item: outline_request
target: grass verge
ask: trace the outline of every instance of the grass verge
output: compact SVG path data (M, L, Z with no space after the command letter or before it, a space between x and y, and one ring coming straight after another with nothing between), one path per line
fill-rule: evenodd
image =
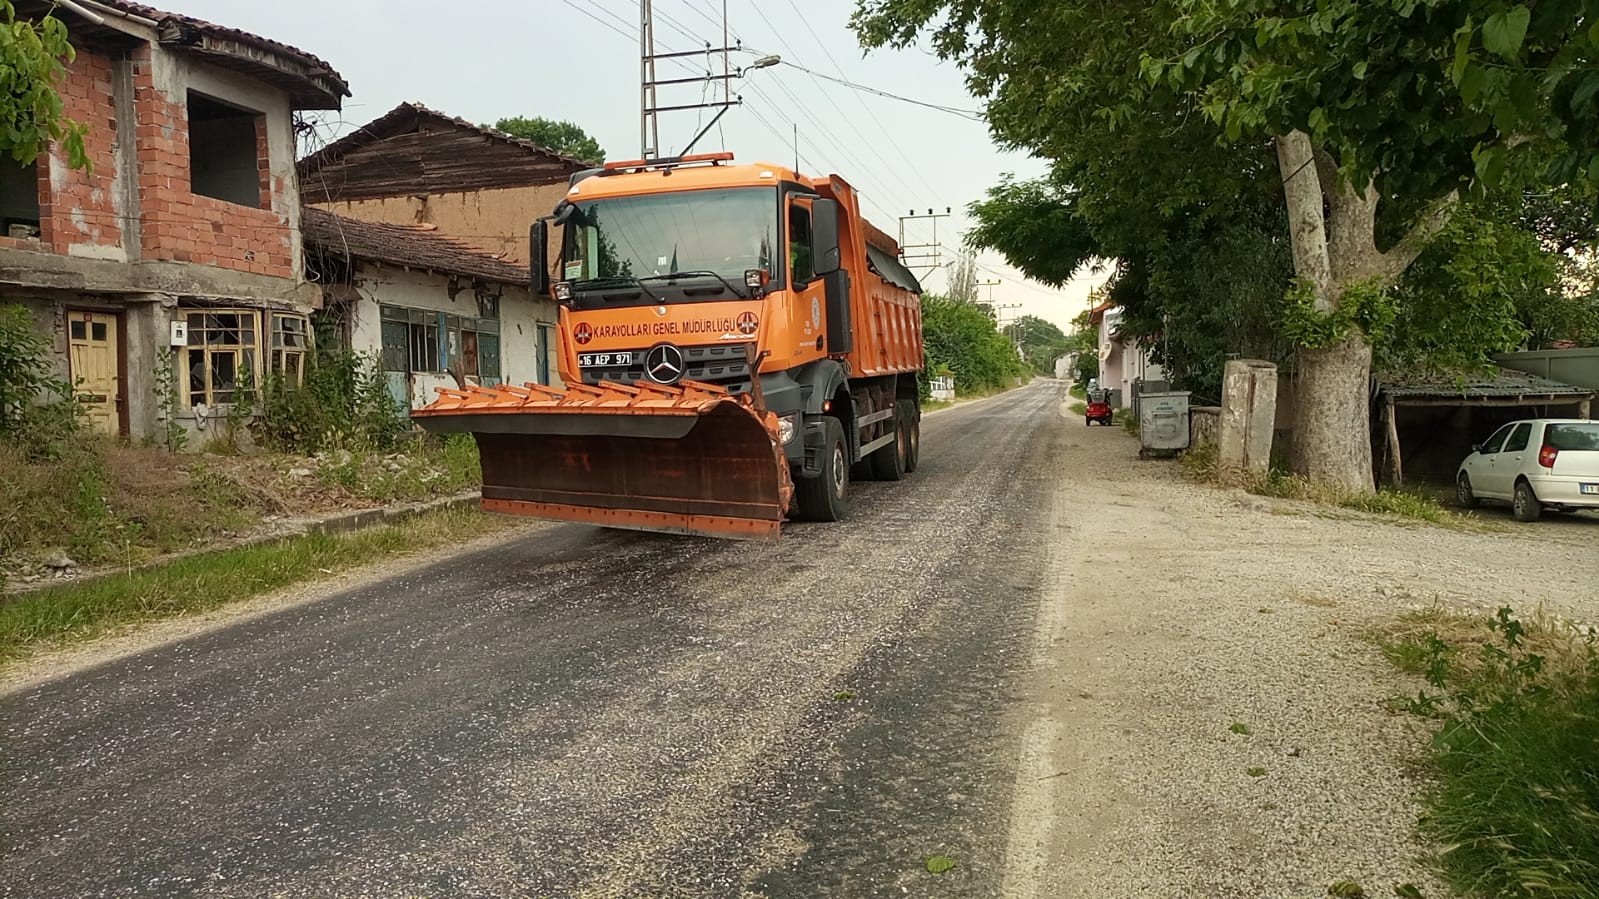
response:
M1540 614L1523 621L1506 607L1493 616L1466 616L1436 609L1404 617L1379 639L1385 654L1397 667L1423 678L1427 686L1412 697L1395 697L1392 706L1438 722L1428 753L1435 783L1426 797L1421 832L1442 847L1437 864L1451 885L1465 895L1501 897L1599 896L1599 657L1594 630L1577 628Z
M60 443L53 454L41 457L12 441L0 441L0 578L40 572L44 561L63 554L81 565L133 565L175 552L226 541L258 530L267 517L314 515L404 501L418 501L460 493L480 484L477 448L469 435L454 435L442 440L426 437L408 441L402 452L342 448L310 456L274 454L241 455L175 454L158 448L125 446L83 431Z
M1459 527L1472 521L1471 517L1450 510L1434 494L1421 490L1395 490L1387 487L1370 494L1347 493L1320 485L1275 469L1260 478L1225 471L1221 468L1214 444L1202 444L1191 449L1182 456L1184 469L1192 479L1218 486L1236 487L1258 496L1306 501L1373 514L1394 516L1438 525Z
M0 606L0 666L43 650L93 638L118 628L216 608L321 576L353 568L379 559L469 539L505 526L505 522L472 509L456 508L427 513L399 523L341 535L303 535L271 543L190 556L158 567L27 593Z

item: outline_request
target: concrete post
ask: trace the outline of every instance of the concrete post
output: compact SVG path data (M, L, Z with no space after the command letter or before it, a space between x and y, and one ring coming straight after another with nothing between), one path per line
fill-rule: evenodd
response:
M1222 404L1217 437L1219 463L1223 468L1241 471L1256 477L1264 476L1269 470L1276 411L1277 370L1275 364L1261 360L1233 360L1226 363L1222 388Z
M156 383L159 355L168 351L171 308L175 303L174 297L163 294L139 294L125 297L125 315L126 333L123 348L126 358L126 382L123 395L128 409L129 437L136 441L157 439L163 427L160 420L160 394L169 386Z

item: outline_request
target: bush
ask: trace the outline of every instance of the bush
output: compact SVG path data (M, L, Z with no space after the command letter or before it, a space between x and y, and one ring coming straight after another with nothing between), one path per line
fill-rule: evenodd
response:
M1010 387L1013 379L1026 375L1028 370L1012 342L999 332L994 320L975 303L959 301L928 293L922 297L924 343L927 363L923 374L945 368L954 373L957 391L967 393Z
M375 356L338 352L319 355L308 367L302 385L295 386L277 375L268 379L261 392L261 409L254 428L265 444L277 450L308 453L344 448L392 450L410 425L391 397Z
M23 448L30 458L59 455L63 440L75 430L78 410L69 385L55 376L50 339L35 328L32 315L21 305L0 306L0 438Z
M1391 660L1424 678L1436 692L1398 700L1398 706L1441 722L1429 752L1437 775L1420 827L1443 848L1439 860L1448 879L1465 894L1500 897L1599 896L1599 656L1593 634L1547 622L1525 625L1505 607L1493 618L1441 630L1437 627L1384 646Z

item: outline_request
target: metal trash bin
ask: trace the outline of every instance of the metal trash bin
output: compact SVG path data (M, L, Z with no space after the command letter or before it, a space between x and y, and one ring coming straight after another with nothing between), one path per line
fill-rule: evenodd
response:
M1190 446L1191 438L1189 405L1191 393L1187 391L1169 391L1157 393L1145 393L1140 395L1139 412L1140 437L1142 446L1140 456L1146 458L1150 450L1174 452L1186 449Z

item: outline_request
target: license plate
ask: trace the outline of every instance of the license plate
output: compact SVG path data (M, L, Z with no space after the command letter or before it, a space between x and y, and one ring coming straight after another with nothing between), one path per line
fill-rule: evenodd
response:
M1588 495L1599 495L1599 483L1585 483L1580 485L1580 493Z
M619 352L617 353L583 353L578 356L580 366L587 367L597 367L626 365L631 362L631 352Z

